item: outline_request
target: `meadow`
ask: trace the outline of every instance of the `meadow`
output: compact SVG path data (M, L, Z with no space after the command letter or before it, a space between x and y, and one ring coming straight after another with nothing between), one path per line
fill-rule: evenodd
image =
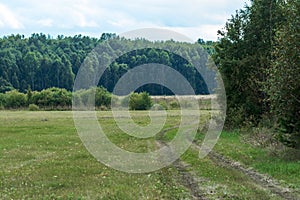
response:
M71 111L0 111L0 199L295 199L299 198L300 178L300 159L287 159L281 154L273 154L266 148L255 145L249 141L247 136L232 132L223 132L212 153L203 159L198 158L198 149L205 135L199 128L193 145L175 163L160 170L151 173L133 174L118 171L108 167L98 161L87 151L76 132ZM97 111L97 117L109 139L121 148L136 152L147 152L159 148L158 142L165 143L172 139L176 134L180 118L179 111L169 110L167 121L161 133L147 139L134 139L123 132L118 128L110 111ZM141 125L147 125L150 121L147 111L132 111L131 113L135 122ZM210 110L202 110L200 123L202 128L209 115Z

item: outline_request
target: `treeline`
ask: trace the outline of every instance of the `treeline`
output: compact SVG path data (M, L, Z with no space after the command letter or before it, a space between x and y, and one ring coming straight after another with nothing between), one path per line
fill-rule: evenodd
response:
M52 87L64 88L68 90L71 90L73 86L74 77L87 54L98 44L99 40L94 38L78 35L79 36L69 37L59 36L54 39L43 34L34 34L30 37L26 38L22 35L13 35L1 38L0 43L0 92L8 91L13 89L17 89L22 92L26 91L29 86L33 90L40 90Z
M214 59L218 66L223 77L226 90L228 107L226 123L228 128L238 128L246 125L255 126L266 125L267 120L270 127L275 127L275 131L279 133L277 137L286 144L293 147L300 147L300 51L300 1L296 0L252 0L250 5L236 12L227 23L223 31L219 31L220 39L215 50Z
M162 49L150 48L140 49L129 52L117 58L104 73L99 82L99 85L105 87L108 91L112 92L119 79L129 70L137 66L140 66L144 64L157 63L172 67L174 69L186 78L194 90L195 94L208 94L210 93L209 89L202 76L189 61L192 60L203 61L202 66L206 65L206 61L205 56L203 51L199 51L200 47L199 44L194 44L182 43L180 44L171 40L166 42L161 42L154 45ZM162 85L154 84L147 84L137 89L136 92L143 92L145 91L152 95L175 95L172 91ZM132 45L136 45L135 47L139 48L139 44L152 43L148 41L137 40L133 42L129 41L125 42L121 40L118 40L113 42L119 42L123 49L130 49ZM163 50L165 46L168 46L168 50ZM188 60L182 57L181 55L185 55ZM158 73L165 74L164 70ZM207 74L211 75L209 72Z
M32 111L43 110L69 110L73 109L78 110L83 109L85 110L90 109L103 110L107 110L111 109L111 105L127 108L127 107L131 110L146 110L150 109L153 103L151 99L149 94L145 92L139 93L132 93L124 97L119 97L115 96L108 92L105 88L101 87L96 87L85 90L80 90L73 93L65 89L57 88L53 87L39 91L34 91L28 90L27 93L22 93L15 90L9 91L5 93L0 93L0 109L27 109ZM72 105L74 106L72 109Z
M115 34L105 33L99 39L86 36L79 35L72 37L59 36L55 38L41 34L34 34L28 38L21 35L11 35L0 39L0 92L4 92L16 89L21 92L26 92L28 88L38 91L52 87L63 88L71 92L73 86L75 77L82 63L89 53L100 43L112 38L116 38L113 46L123 46L123 48L131 48L145 42L145 40L126 41L121 38L118 39ZM157 49L146 49L132 52L122 56L112 63L106 71L98 85L107 88L111 93L117 80L130 69L141 64L152 63L159 63L168 65L183 74L190 82L197 94L205 94L209 93L201 77L193 67L185 60L170 52ZM194 48L190 49L190 44L180 43L174 41L160 42L156 43L161 46L166 45L171 49L176 49L185 55L194 59L200 58L202 53L196 50L200 44L204 46L205 50L211 54L213 51L213 42L210 41L206 42L200 39L194 44ZM140 88L140 91L146 91L154 95L171 94L171 92L165 88L153 85Z
M35 91L27 90L27 93L22 93L15 90L9 91L5 93L0 93L0 109L28 109L43 110L72 110L72 95L74 95L74 99L79 103L84 105L88 105L89 99L94 93L95 97L95 107L100 109L101 105L105 109L109 108L111 101L111 95L106 89L102 88L92 88L88 90L82 90L72 94L73 93L65 89L53 87L39 91Z

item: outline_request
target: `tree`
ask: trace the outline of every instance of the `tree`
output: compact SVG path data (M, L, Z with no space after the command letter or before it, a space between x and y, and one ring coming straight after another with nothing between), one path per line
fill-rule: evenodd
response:
M32 102L32 98L33 94L31 89L32 88L28 87L27 92L27 103L29 106Z
M197 41L199 44L204 45L205 43L205 41L201 38L200 37Z
M32 34L29 38L19 35L13 35L6 37L0 38L0 76L10 85L22 92L26 92L29 85L33 91L40 91L47 88L56 87L72 90L74 79L82 63L86 66L85 79L87 83L85 89L95 85L97 76L99 69L99 65L107 65L111 63L101 78L98 86L103 86L111 92L119 78L129 70L139 65L150 63L158 63L170 66L184 75L190 82L197 94L207 94L202 79L192 65L178 55L184 56L191 57L195 60L201 60L201 53L196 50L201 46L197 43L193 44L182 43L173 41L159 42L155 42L155 45L161 48L142 48L146 43L150 47L154 45L153 42L142 39L131 40L123 38L118 38L115 34L103 33L100 39L79 35L72 37L59 36L55 38L41 34ZM155 95L172 94L170 91L163 87L156 85L150 84L140 88L139 92L146 91ZM115 56L121 52L125 52L114 61L110 59ZM95 48L99 43L103 43L103 49L99 49ZM134 45L138 50L126 53L128 49L132 49ZM177 52L177 56L169 52ZM170 51L163 50L167 47Z
M28 52L24 57L24 69L23 73L26 73L27 75L27 80L33 90L35 90L36 73L38 68L39 68L39 58L42 56L38 53L34 52Z
M269 109L266 103L267 96L263 89L267 76L266 71L270 66L271 60L272 44L274 40L276 27L281 19L278 14L278 7L281 2L274 0L253 0L251 6L246 6L245 9L239 11L225 24L225 31L219 31L221 38L219 42L216 46L216 51L213 57L222 75L226 91L227 99L227 118L226 125L233 127L240 127L245 121L250 120L255 124L259 122L263 114L267 113Z
M101 87L97 87L96 89L95 96L95 106L99 107L101 106L110 107L111 101L111 97L112 99L111 95L105 88Z
M14 89L12 85L6 80L4 78L0 77L0 93L4 93L8 91L10 91Z
M282 141L291 146L300 148L300 70L300 65L299 67L300 59L300 15L299 17L300 9L300 2L295 0L288 0L286 4L282 7L283 13L286 17L286 21L282 24L277 33L273 54L272 66L268 72L268 79L265 90L268 94L271 107L271 113L279 125L280 137Z
M101 41L104 41L110 39L116 38L116 34L112 33L103 33L100 38Z

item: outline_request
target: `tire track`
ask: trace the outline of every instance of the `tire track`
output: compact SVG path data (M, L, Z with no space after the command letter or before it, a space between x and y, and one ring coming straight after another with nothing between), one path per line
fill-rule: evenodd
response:
M277 195L284 199L291 200L299 200L300 198L299 194L295 194L297 193L291 189L287 188L283 186L276 180L267 175L263 174L262 174L251 168L247 167L236 161L234 161L225 157L224 156L213 151L211 151L208 155L209 159L210 159L215 163L218 165L236 170L248 177L256 184L262 188L266 190L271 191L272 193ZM194 142L193 143L193 147L200 151L200 149L199 145Z
M188 164L183 161L179 159L172 164L178 172L180 176L175 179L179 179L180 183L188 189L192 198L196 200L204 200L208 199L203 195L205 194L205 190L200 186L202 181L203 183L205 180L200 178L194 173L190 171L188 171L187 166L189 166ZM165 129L158 134L157 144L160 148L163 146L168 146L168 144L162 140L163 136L169 131L174 129L179 128L179 126L176 126Z
M214 151L212 151L208 154L208 158L213 161L216 165L224 167L235 170L239 172L247 177L249 177L252 182L264 190L269 191L274 194L284 199L291 200L300 200L300 195L291 189L283 186L277 180L272 178L268 175L262 174L251 168L247 167L236 161L229 159L222 155ZM188 164L183 161L179 159L172 164L176 168L180 175L180 181L185 187L189 189L191 196L195 199L206 199L204 193L205 195L205 189L201 187L201 183L208 180L201 180L196 174L191 171L188 171L187 168ZM169 131L180 127L178 126L174 126L169 128L165 129L158 134L158 144L161 148L161 146L168 146L167 143L162 140L163 136ZM200 146L194 141L192 143L192 148L198 151L200 150Z

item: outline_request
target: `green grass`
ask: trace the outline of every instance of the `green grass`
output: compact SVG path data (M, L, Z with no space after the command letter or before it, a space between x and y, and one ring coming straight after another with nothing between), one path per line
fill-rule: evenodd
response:
M252 200L261 199L281 199L271 195L270 192L264 190L251 181L251 179L245 175L231 168L224 167L217 164L207 158L202 159L198 159L198 153L190 148L181 158L190 165L189 169L195 171L198 176L207 179L202 184L206 190L207 196L211 199L254 199Z
M284 158L275 155L271 155L267 149L249 144L243 141L242 137L240 134L232 132L223 132L219 141L215 148L215 150L224 155L234 160L239 161L247 166L250 166L258 170L259 172L267 174L287 184L292 187L299 189L300 185L300 161L296 160L282 159Z
M171 166L152 173L142 174L129 174L112 169L102 164L89 154L80 140L75 128L71 111L53 111L49 112L43 111L34 112L24 111L0 111L0 199L192 199L189 191L180 180L180 172L175 167ZM206 196L212 199L279 199L251 182L250 178L233 169L221 166L208 158L199 160L197 151L191 148L180 158L189 165L186 170L192 172L201 180L201 186ZM296 188L300 186L299 175L300 165L299 161L287 161L276 157L272 157L263 149L252 146L242 141L240 134L223 132L215 148L217 152L270 175ZM111 141L120 147L133 152L148 152L158 148L156 142L157 136L146 139L138 139L123 133L117 126L110 111L97 112L97 117L108 137ZM164 128L169 130L162 139L166 142L170 141L176 133L176 128L168 129L180 125L179 111L168 111L168 117ZM151 121L146 112L142 111L132 111L134 121L139 124L145 126ZM209 111L203 111L201 118L201 125L208 117ZM199 132L196 137L199 140L203 139L203 135Z
M0 131L1 135L0 146L0 173L1 187L0 199L65 199L69 197L73 199L133 199L137 198L144 199L160 199L185 198L189 196L184 187L176 182L172 177L178 173L171 167L149 174L129 174L114 170L96 161L87 151L82 144L75 130L71 112L23 112L1 112L0 117ZM143 147L143 143L135 142L131 147L139 151ZM105 123L106 128L111 128L115 125L110 118ZM114 141L121 145L124 141L124 137ZM110 114L102 112L99 116L99 118Z

